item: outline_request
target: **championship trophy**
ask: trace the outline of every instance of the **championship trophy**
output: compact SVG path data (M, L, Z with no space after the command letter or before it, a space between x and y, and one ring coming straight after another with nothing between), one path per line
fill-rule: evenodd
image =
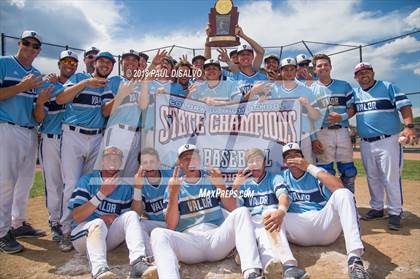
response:
M211 47L229 47L236 46L240 44L239 38L235 34L235 28L238 23L238 18L239 14L237 10L237 7L233 6L233 2L230 0L217 0L214 8L211 8L209 15L209 22L210 30L209 37L207 45Z

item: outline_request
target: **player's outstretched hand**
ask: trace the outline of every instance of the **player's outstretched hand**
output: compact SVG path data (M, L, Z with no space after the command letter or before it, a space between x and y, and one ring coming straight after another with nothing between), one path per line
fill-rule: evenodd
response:
M208 167L207 170L209 174L209 176L208 178L212 183L215 187L223 187L225 186L225 182L222 175L221 171L217 168L213 167Z
M296 167L303 171L306 171L309 165L309 163L303 158L293 158L291 159L287 159L286 162L287 166L290 167Z
M104 214L106 215L102 215L100 218L105 222L107 226L110 226L113 222L118 216L117 214Z
M219 52L218 59L218 60L223 62L228 63L230 60L229 56L227 52L227 49L225 48L220 48L218 49L217 50L218 54Z
M110 195L118 186L118 181L119 177L118 172L111 177L109 177L105 178L103 184L101 185L100 192L106 196Z
M30 74L28 75L27 75L22 79L18 85L20 86L21 91L27 91L32 89L41 88L44 81L42 80L43 76L44 75L35 76L34 74Z
M166 50L164 50L158 49L157 53L156 54L151 63L152 63L153 66L156 66L162 62L162 61L167 55L168 54Z
M330 112L328 116L328 121L330 125L334 125L336 123L341 122L342 118L341 115L336 112Z
M311 142L312 146L312 151L316 154L322 154L324 152L323 147L320 141L319 140L315 140Z
M404 128L404 129L400 134L400 143L403 144L414 145L418 144L418 139L416 135L416 130L413 128Z
M139 189L143 189L144 185L145 170L144 170L142 166L140 166L137 172L134 177L134 186Z
M270 232L279 231L285 215L284 211L276 210L263 215L263 221L265 229Z
M235 35L241 37L245 36L244 35L244 33L242 29L239 25L236 25L235 28Z
M94 77L96 78L92 78L84 80L85 84L86 87L93 88L100 88L105 87L108 81L104 78L100 78Z
M242 170L239 170L235 179L232 185L232 189L234 190L238 190L242 184L244 184L247 179L252 176L252 171L248 168L246 168Z
M54 87L55 86L51 85L46 88L47 89L42 90L40 94L37 96L36 103L38 105L44 105L47 101L48 103L49 99L54 95L50 94Z
M181 179L179 176L179 166L176 166L174 169L172 176L169 180L168 183L168 193L170 197L177 197L180 190L181 183Z
M47 75L45 79L50 82L53 83L58 83L59 81L59 80L58 76L54 73L51 73Z

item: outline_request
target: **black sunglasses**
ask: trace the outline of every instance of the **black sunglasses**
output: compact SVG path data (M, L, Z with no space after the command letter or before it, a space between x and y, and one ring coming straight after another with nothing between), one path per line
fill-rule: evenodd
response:
M37 43L32 43L26 40L22 40L21 42L23 46L24 45L26 47L32 47L32 48L37 50L40 49L41 45Z
M308 62L309 63L304 62L306 63L299 63L298 66L302 67L306 66L304 67L309 66L310 63Z

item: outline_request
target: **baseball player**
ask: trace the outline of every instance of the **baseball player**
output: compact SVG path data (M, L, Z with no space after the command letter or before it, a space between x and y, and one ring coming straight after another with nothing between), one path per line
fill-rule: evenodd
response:
M115 60L111 53L107 52L100 52L96 57L94 75L79 73L74 74L64 85L65 90L58 94L56 98L56 103L60 105L66 103L66 107L62 126L63 130L61 148L62 171L64 184L63 201L62 200L63 212L60 222L62 226L63 236L59 245L60 249L65 252L72 249L70 238L71 213L67 206L76 183L82 175L92 171L98 154L102 136L102 132L105 127L105 118L103 112L106 108L107 102L112 99L118 90L114 80L107 79L113 68Z
M130 50L123 53L121 57L121 61L123 72L123 76L114 76L109 79L115 83L115 87L118 88L118 93L107 105L108 110L104 111L104 117L109 116L107 127L105 131L101 147L112 145L118 147L123 151L125 159L122 165L122 169L120 175L124 177L133 177L138 169L137 155L140 151L141 142L140 119L142 110L147 109L147 99L142 101L140 93L140 83L137 82L135 75L139 65L139 53L133 50Z
M51 228L52 240L56 241L60 241L62 234L60 222L62 205L63 185L61 170L60 148L62 131L62 123L64 114L65 106L56 104L54 95L58 92L62 91L63 84L74 74L78 66L78 58L77 54L69 50L61 51L58 63L60 73L57 82L45 82L44 87L47 88L51 86L51 91L46 98L42 92L37 96L36 105L34 111L34 117L41 125L39 130L41 134L41 138L39 150L40 160L42 167L45 187L46 189L46 205L48 210L49 220L49 224Z
M295 78L297 70L297 64L295 58L289 57L282 60L281 63L280 71L283 81L275 83L270 92L270 98L298 98L302 106L302 127L301 140L300 144L306 160L310 163L314 162L312 154L311 138L313 133L313 120L317 120L321 115L317 107L317 102L314 95L310 89L300 83L296 82Z
M0 131L2 143L0 149L0 251L7 253L16 253L23 250L23 246L16 241L15 237L29 237L43 236L44 232L35 229L26 221L26 211L30 188L32 187L33 178L35 170L37 143L37 136L35 128L37 124L33 116L34 99L36 95L35 89L41 88L43 82L40 72L31 65L41 50L41 38L36 31L24 31L18 43L18 51L16 56L8 56L0 57ZM14 229L12 232L11 225Z
M192 79L195 81L200 81L204 80L204 75L202 74L203 70L203 66L206 59L206 57L202 55L197 55L192 58L192 67L195 71L193 72L198 74Z
M188 95L188 89L191 83L192 78L191 77L192 72L192 68L191 64L187 61L184 60L177 63L175 66L177 78L176 80L179 85L181 86L183 91L184 91L183 95L185 96Z
M138 216L141 200L141 190L118 179L118 174L123 154L117 147L109 146L103 150L101 161L101 170L96 170L81 177L72 195L68 205L73 217L71 240L76 250L80 253L87 254L91 268L92 278L118 278L109 269L106 258L107 251L115 248L125 240L129 251L131 270L128 278L139 278L143 275L148 278L157 278L156 268L147 262L141 229L141 225Z
M242 191L244 193L248 191L254 193L251 195L243 196L239 196L240 204L248 208L251 214L254 223L255 233L258 243L259 253L267 277L271 271L278 276L281 270L273 270L275 261L279 258L283 266L283 278L294 278L298 279L309 278L309 274L297 267L297 262L292 253L289 246L284 228L281 223L287 211L288 203L286 195L276 196L275 189L284 184L283 178L280 174L276 174L266 171L265 166L265 155L263 151L257 148L250 148L245 153L246 169L239 172L233 183L233 189ZM277 245L272 242L278 242Z
M272 54L267 56L264 59L264 71L265 71L267 75L269 80L276 80L278 79L280 62L279 58L275 55Z
M304 54L300 54L296 56L297 65L298 67L297 68L296 79L301 82L304 82L307 86L311 86L311 85L316 78L313 73L313 68L311 65L311 59Z
M251 218L246 208L236 208L236 202L234 198L226 195L215 196L211 195L200 195L200 191L216 191L216 188L225 193L226 189L220 172L214 169L207 176L200 171L200 159L197 149L194 145L186 144L180 147L178 151L178 165L175 169L171 178L168 183L164 201L166 222L169 229L157 228L152 231L151 237L152 249L160 278L180 278L178 267L178 260L187 263L197 263L205 261L217 261L225 258L235 246L241 258L242 270L245 278L261 278L261 265L255 240ZM222 206L231 212L225 220L222 211ZM178 177L181 169L184 173L183 177Z
M290 242L303 246L328 245L335 242L343 230L348 260L348 270L350 279L363 279L370 278L364 267L361 259L364 249L361 241L357 213L353 195L348 189L344 188L340 179L332 175L323 169L308 163L304 158L298 143L286 143L283 148L283 158L288 168L282 174L285 183L276 187L276 197L284 196L288 204L288 210L281 223L285 228L286 234Z
M344 186L354 193L354 184L357 173L353 160L353 152L351 140L348 129L349 125L347 110L352 104L353 88L345 81L334 79L331 78L331 71L332 67L330 58L324 54L318 54L313 57L314 70L320 80L313 83L311 88L317 99L323 116L319 119L323 122L315 126L320 126L320 130L316 133L317 139L312 140L312 149L315 154L318 166L322 167L335 176L334 161L336 161L337 167L341 175Z
M147 63L149 56L146 54L142 52L140 52L139 55L139 65L138 70L143 71L147 68Z
M94 64L96 56L100 51L100 50L95 47L91 47L84 52L84 62L86 67L86 71L83 73L92 74L94 73Z
M392 83L375 79L373 68L371 64L363 62L356 65L354 70L355 78L361 87L356 89L353 97L354 103L349 116L356 115L358 133L361 138L360 148L363 164L366 171L369 189L371 197L370 205L372 209L364 216L365 221L384 217L384 191L386 192L389 221L388 225L391 230L399 230L403 201L401 184L402 158L402 150L399 142L400 130L400 120L398 110L401 114L406 127L400 135L407 138L406 143L417 142L415 129L413 124L412 105L410 101L404 93Z

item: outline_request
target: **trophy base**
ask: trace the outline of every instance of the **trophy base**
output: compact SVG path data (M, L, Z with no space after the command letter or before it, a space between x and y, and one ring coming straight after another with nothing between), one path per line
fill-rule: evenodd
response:
M240 44L239 38L235 36L211 36L210 38L209 36L208 46L213 47L231 47L236 46Z

